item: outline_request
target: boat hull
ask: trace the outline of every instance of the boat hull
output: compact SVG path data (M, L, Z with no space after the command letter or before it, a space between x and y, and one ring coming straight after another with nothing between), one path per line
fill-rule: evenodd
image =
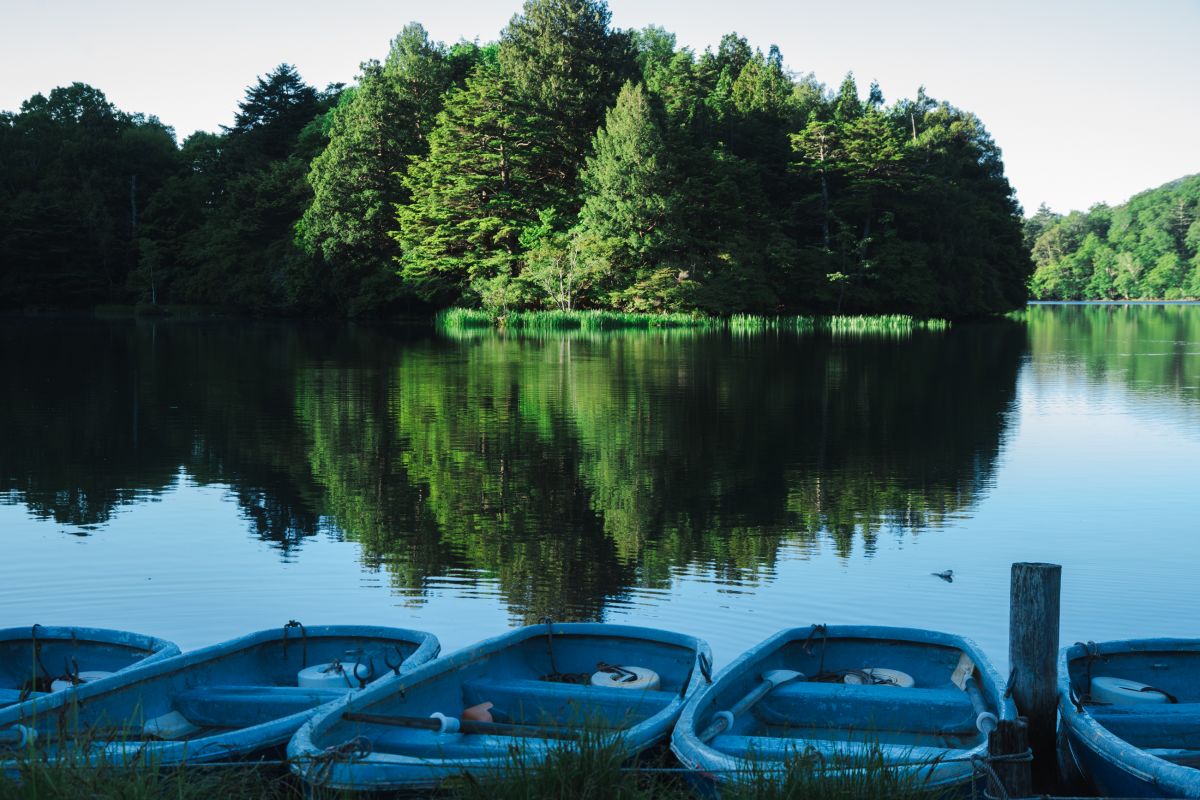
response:
M974 664L973 678L982 704L998 719L1015 719L1015 707L1004 695L1004 683L975 643L962 637L924 630L867 626L812 626L781 631L743 654L723 670L707 688L690 699L672 736L671 747L682 764L716 784L784 775L800 760L817 754L832 772L856 770L869 760L891 765L931 788L968 787L979 778L970 758L986 753L986 736L978 729L978 712L968 694L950 680L964 653ZM778 686L763 686L778 671L799 675ZM761 699L745 705L760 691ZM898 670L904 677L878 668Z
M1061 650L1059 662L1059 705L1062 739L1067 747L1066 760L1078 770L1087 788L1107 796L1200 798L1200 727L1200 640L1159 638L1079 644ZM1093 704L1089 698L1092 677L1109 677L1159 687L1174 700L1160 705L1137 703Z
M628 757L666 739L686 700L703 682L701 662L712 663L707 644L692 637L653 629L594 623L533 625L475 644L327 709L302 726L288 745L294 771L310 784L337 790L382 791L427 789L466 772L481 780L498 780L516 752L535 764L556 748L577 748L580 735L618 743ZM648 668L658 675L658 685L630 688L564 682L546 678L593 673L600 662ZM470 732L435 731L363 721L380 718L420 724L437 712L458 719L468 707L491 702L492 722Z
M0 710L0 730L34 730L43 756L52 759L64 757L121 762L140 761L163 765L237 759L284 745L297 728L323 705L340 700L366 683L385 681L435 657L440 649L436 638L425 632L374 626L308 626L263 631L136 668L117 676ZM321 686L299 685L301 672L311 672L319 665L353 658L351 668L329 673L342 682Z

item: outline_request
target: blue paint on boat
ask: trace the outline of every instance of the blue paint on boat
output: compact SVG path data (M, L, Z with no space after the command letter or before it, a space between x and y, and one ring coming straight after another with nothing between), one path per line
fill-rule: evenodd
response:
M36 730L40 752L52 758L62 748L84 749L93 761L143 759L156 764L198 763L244 757L283 744L320 705L341 700L366 685L385 682L436 657L441 646L431 633L386 627L340 625L303 627L290 624L281 629L262 631L139 667L100 682L41 697L0 710L0 743L22 730ZM335 662L351 667L320 674L339 679L328 686L299 686L299 672Z
M1016 711L1012 701L1005 698L1005 683L976 644L965 637L919 629L870 626L813 626L784 630L753 647L721 671L712 684L689 700L672 736L671 748L684 766L696 770L710 785L736 781L754 774L784 774L790 761L818 752L833 769L840 758L850 768L870 753L880 753L886 762L923 778L931 788L968 786L977 779L970 757L986 754L986 736L977 725L981 708L998 719L1015 719ZM845 679L864 681L864 670L898 670L913 678L913 685L849 685ZM980 709L951 678L964 653L973 662ZM774 687L762 685L777 669L801 674ZM722 718L724 713L765 691L761 699L738 714Z
M581 727L606 729L596 737L616 736L630 756L667 737L687 698L700 688L712 657L706 643L693 637L654 629L598 623L558 623L517 629L466 648L323 710L297 731L288 748L294 771L308 782L330 788L354 790L395 790L433 787L446 778L468 773L485 780L497 777L515 750L536 761L555 748L576 747ZM660 680L655 688L627 688L555 681L568 673L589 677L603 664L653 669ZM493 721L471 732L440 732L396 725L395 721L428 722L435 712L459 720L467 708L490 702ZM346 715L393 721L364 721Z
M61 685L82 680L101 680L101 673L118 673L139 665L178 655L181 650L172 642L139 633L96 628L32 625L27 627L0 628L0 708L34 697L48 693L56 681Z
M1063 737L1068 750L1063 756L1096 791L1105 796L1200 798L1200 639L1153 638L1072 645L1061 650L1058 671L1059 708ZM1175 702L1095 704L1090 699L1092 678L1116 678L1153 687L1168 695Z

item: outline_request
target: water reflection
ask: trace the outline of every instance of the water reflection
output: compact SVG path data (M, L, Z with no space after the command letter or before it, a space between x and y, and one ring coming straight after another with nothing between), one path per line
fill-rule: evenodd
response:
M1031 306L1024 314L1028 324L1035 365L1034 379L1053 380L1067 371L1074 375L1082 373L1093 383L1113 385L1157 398L1181 401L1194 406L1200 399L1200 307L1194 304L1138 305Z
M422 331L288 324L12 320L2 323L13 390L0 398L4 443L0 458L0 485L6 498L79 533L94 533L122 509L169 491L183 472L197 484L227 486L251 534L276 546L286 558L303 558L303 541L317 534L358 541L364 568L385 572L396 593L413 599L446 580L497 587L514 620L599 618L608 603L670 586L682 572L701 567L731 589L772 579L781 548L812 553L829 540L840 557L872 554L883 531L911 536L970 510L990 485L1016 391L1026 332L1017 323L970 326L903 339L635 334L585 339L523 339L489 335L456 343Z

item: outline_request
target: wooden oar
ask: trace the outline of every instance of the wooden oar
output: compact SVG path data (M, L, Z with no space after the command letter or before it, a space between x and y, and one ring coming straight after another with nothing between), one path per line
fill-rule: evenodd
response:
M969 655L962 653L958 663L950 678L953 684L967 695L971 703L976 716L975 723L978 730L986 735L997 728L998 720L995 714L988 710L977 683L973 676L976 668Z
M421 717L382 715L356 712L348 712L341 715L344 720L380 725L428 730L438 732L504 736L566 740L577 739L582 729L548 725L527 725L490 722L444 717ZM595 726L586 726L590 731ZM620 729L604 728L610 731Z
M701 743L706 743L722 732L732 727L735 719L754 706L776 687L805 677L804 673L788 670L773 670L762 675L762 682L726 711L717 712L709 726L699 736Z

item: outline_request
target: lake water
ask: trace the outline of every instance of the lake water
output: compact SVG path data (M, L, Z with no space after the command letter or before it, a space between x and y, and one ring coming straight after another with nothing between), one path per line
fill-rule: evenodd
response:
M0 625L74 624L133 629L176 640L185 650L288 621L392 624L434 631L447 651L543 616L633 623L682 630L708 639L720 665L779 628L816 622L909 625L949 630L976 638L1003 670L1006 664L1009 567L1014 560L1063 564L1063 641L1154 635L1200 635L1200 306L1033 306L1020 319L903 336L755 335L667 332L543 338L450 337L426 328L272 322L13 318L0 320L5 385L0 396ZM952 584L930 573L953 569Z

